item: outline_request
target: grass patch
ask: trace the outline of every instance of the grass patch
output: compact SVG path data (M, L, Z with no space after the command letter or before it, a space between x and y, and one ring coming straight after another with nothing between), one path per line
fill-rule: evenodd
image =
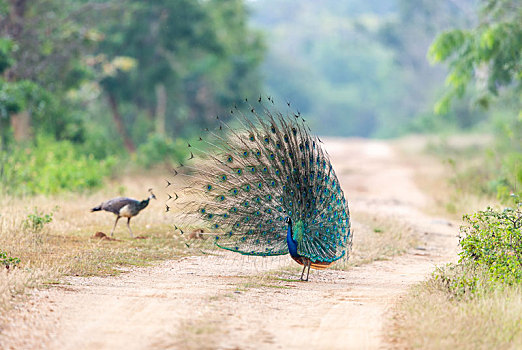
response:
M390 217L363 212L352 213L352 217L356 218L352 228L354 232L352 246L352 250L348 261L342 260L332 266L333 269L348 269L353 266L360 266L375 261L388 259L404 253L418 244L418 240L414 228L403 221Z
M496 286L487 282L489 277L485 271L476 271L472 274L449 270L439 273L426 282L416 286L406 297L402 298L395 307L388 329L388 335L391 342L396 348L435 349L511 349L522 348L522 289L518 286ZM478 286L474 293L462 289L456 295L454 290L442 276L455 277L455 275L473 277L479 281Z
M485 188L484 184L488 183L490 174L484 171L484 154L493 142L492 138L486 135L474 135L458 135L449 137L435 136L413 136L404 138L396 142L397 150L406 157L415 170L415 175L414 179L419 188L431 199L429 207L423 208L429 215L441 215L458 220L466 213L482 209L497 202L490 188Z
M16 268L0 269L0 314L4 314L28 288L44 287L59 283L61 277L68 275L81 276L106 276L120 273L130 266L145 266L155 261L180 257L188 254L183 240L178 234L173 232L170 221L173 217L164 212L164 198L154 201L130 222L136 236L142 236L146 239L130 239L124 220L120 220L115 232L114 240L106 240L92 237L98 230L109 234L115 219L113 214L105 212L90 213L89 209L103 201L121 195L109 189L119 187L125 195L139 199L146 198L148 187L161 188L163 177L141 177L133 176L119 181L117 186L108 185L105 190L89 195L65 194L52 197L0 198L0 249L6 256L20 258Z

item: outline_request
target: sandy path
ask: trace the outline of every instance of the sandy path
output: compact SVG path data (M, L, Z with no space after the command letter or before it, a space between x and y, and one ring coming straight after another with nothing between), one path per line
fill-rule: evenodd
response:
M394 259L376 262L346 271L330 270L312 273L308 283L271 278L267 271L286 271L278 275L296 279L299 273L285 266L297 266L287 258L246 261L233 258L195 257L161 263L153 267L136 269L116 277L102 278L69 278L66 285L37 293L0 337L0 348L89 349L184 349L188 348L247 349L371 349L387 347L382 333L385 314L396 298L412 284L425 278L437 264L455 258L456 228L447 221L423 215L419 208L429 205L429 201L413 183L413 169L396 155L385 142L365 140L328 140L327 147L352 209L397 217L411 225L419 236L419 247Z

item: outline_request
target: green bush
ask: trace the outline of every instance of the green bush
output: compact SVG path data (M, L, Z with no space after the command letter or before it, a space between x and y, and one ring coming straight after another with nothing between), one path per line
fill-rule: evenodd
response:
M91 189L101 186L105 177L110 174L115 163L115 159L111 157L101 160L97 160L93 156L82 153L77 146L69 141L56 141L50 138L38 137L34 147L17 147L9 152L0 153L0 192L15 194L53 194L65 191L79 191Z
M461 234L460 245L462 249L460 256L460 263L473 265L486 268L488 271L492 280L509 284L513 284L522 282L522 209L520 204L515 208L507 208L501 211L489 208L484 211L480 211L472 215L465 215L466 225L461 227Z
M8 269L15 267L20 263L20 259L16 257L11 257L7 255L8 254L0 250L0 265L2 265L4 266Z
M52 222L53 218L53 212L49 213L39 212L35 206L33 213L29 214L24 222L24 228L32 230L33 232L37 232L41 231L46 224Z

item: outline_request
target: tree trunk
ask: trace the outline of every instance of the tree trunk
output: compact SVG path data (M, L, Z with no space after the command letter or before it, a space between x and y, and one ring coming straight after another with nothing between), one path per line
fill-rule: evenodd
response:
M117 102L115 97L112 93L108 93L108 99L114 121L116 125L118 131L124 142L125 147L129 153L135 153L136 149L135 145L130 137L127 132L122 118L119 112Z
M156 98L156 121L155 130L157 134L164 136L166 135L165 128L166 130L166 108L167 98L166 89L164 84L160 83L155 86Z
M13 132L14 139L18 142L25 141L31 138L31 120L29 112L26 110L21 112L20 112L11 116L11 124Z

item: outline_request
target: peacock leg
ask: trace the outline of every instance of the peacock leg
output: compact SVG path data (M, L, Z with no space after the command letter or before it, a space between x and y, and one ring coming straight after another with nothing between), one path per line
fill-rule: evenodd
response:
M129 216L127 223L128 228L131 236L132 238L134 237L132 231L130 227L130 222L131 218Z
M120 218L120 216L117 216L115 223L111 232L111 237L112 237L118 221Z
M305 281L308 281L309 274L311 266L311 260L308 260L307 263L308 263L308 267L307 276Z
M303 268L302 273L300 279L302 281L304 281L304 273L307 265L307 261L306 258L302 257L301 260L303 264Z

